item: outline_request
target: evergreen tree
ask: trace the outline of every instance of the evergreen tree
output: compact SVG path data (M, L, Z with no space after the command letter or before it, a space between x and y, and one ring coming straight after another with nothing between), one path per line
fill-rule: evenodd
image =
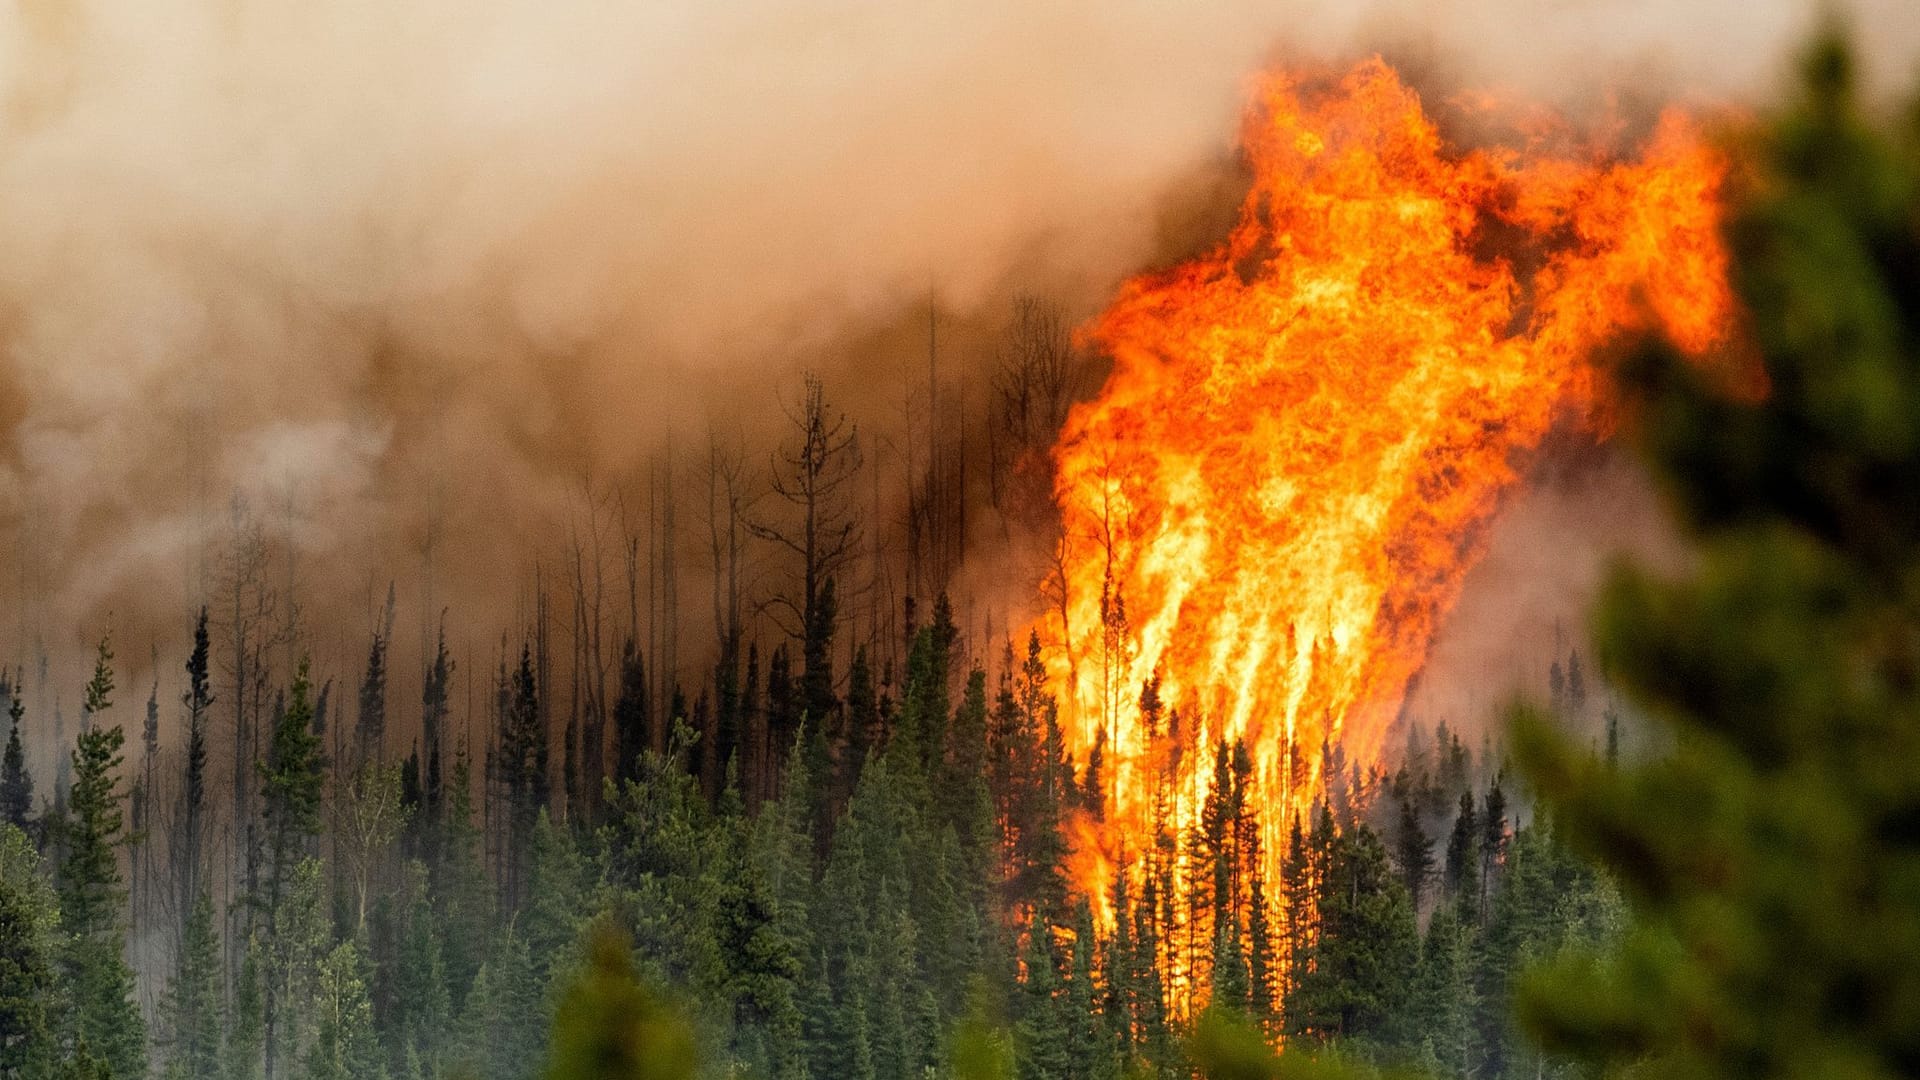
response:
M1496 777L1483 801L1484 812L1480 820L1479 914L1483 921L1489 913L1490 896L1504 862L1508 839L1507 802L1500 779Z
M293 979L311 947L302 927L296 925L306 916L298 909L305 898L295 897L296 876L308 861L313 839L320 831L323 778L320 739L313 729L314 717L308 661L300 660L285 707L279 710L269 739L266 760L260 763L262 819L267 833L259 895L254 898L262 916L262 930L272 962L262 982L266 1080L277 1080L288 1063L281 1054L283 1045L293 1045L286 1028L290 1004L294 999Z
M54 953L59 917L54 896L33 870L37 858L24 834L12 826L0 824L0 858L4 872L0 872L0 1076L37 1080L51 1076L60 1054L56 1042L56 1024L48 1011L58 1007Z
M221 1013L221 980L219 947L211 898L203 891L197 898L186 919L170 986L162 1004L168 1054L166 1076L183 1080L217 1077L220 1072Z
M634 640L629 636L623 647L618 696L615 703L613 719L614 761L612 774L616 784L637 778L639 774L640 756L652 746L648 690L643 659Z
M476 977L461 1027L458 1056L467 1059L456 1064L468 1066L489 1080L531 1080L538 1076L543 1058L549 1011L545 998L545 984L537 976L525 943L510 927L497 938L494 949Z
M378 1018L388 1040L387 1053L392 1072L403 1073L410 1058L430 1071L438 1069L452 1016L448 974L443 956L442 939L428 891L426 866L415 861L406 867L406 886L396 958L375 973L375 980L391 979L390 1007Z
M0 819L17 828L24 830L29 827L33 796L33 784L31 775L26 765L21 733L24 711L24 699L15 694L8 707L10 728L3 757L0 757Z
M1071 1003L1061 1000L1060 957L1049 926L1037 915L1027 925L1022 1002L1015 1038L1019 1080L1067 1080L1074 1065L1072 1027L1068 1012Z
M443 838L445 791L446 727L450 709L450 693L455 667L447 648L444 622L438 630L434 655L428 664L422 686L421 773L424 812L420 824L426 843L422 846L430 865L439 862Z
M210 827L207 802L208 726L213 699L209 669L210 647L207 610L203 605L195 622L194 643L185 667L189 687L181 700L186 710L186 742L175 831L169 840L174 854L176 897L181 924L176 945L176 959L183 958L189 953L186 943L196 905L208 891L206 844Z
M1363 825L1328 839L1326 867L1314 899L1318 932L1305 954L1305 971L1299 974L1287 1007L1295 1033L1322 1038L1381 1040L1392 1034L1392 1025L1405 1009L1406 993L1418 957L1419 939L1414 914L1403 882L1391 869L1385 850L1369 826Z
M519 663L503 681L504 706L501 713L496 766L505 790L507 823L507 861L502 883L503 906L512 911L523 901L524 860L531 843L534 828L549 799L547 734L543 726L538 684L534 669L531 645L524 643Z
M484 958L487 939L491 930L491 892L483 863L482 838L474 822L471 792L471 769L464 747L456 753L446 800L444 857L431 878L450 1008L460 1009Z
M1417 913L1421 908L1426 886L1432 875L1433 865L1430 840L1422 828L1418 812L1411 799L1403 796L1400 802L1396 846L1396 861L1411 904Z
M1612 770L1533 722L1517 729L1519 758L1572 843L1616 874L1636 906L1635 928L1600 962L1578 955L1531 980L1520 997L1521 1015L1550 1048L1578 1053L1596 1073L1749 1078L1912 1075L1920 1058L1920 1032L1906 1003L1920 1000L1920 913L1913 869L1920 857L1914 793L1920 789L1920 692L1913 671L1920 514L1910 479L1920 467L1920 258L1920 98L1899 112L1868 103L1855 84L1851 49L1830 35L1808 52L1799 95L1749 141L1751 173L1727 232L1756 371L1744 374L1765 393L1733 392L1664 347L1648 348L1626 369L1640 444L1696 541L1686 578L1632 569L1614 575L1596 621L1610 676L1649 713L1677 728L1664 754Z
M1479 826L1474 798L1470 791L1462 792L1446 849L1443 867L1443 880L1447 893L1466 912L1478 915Z
M113 685L111 649L105 639L99 644L94 674L87 687L83 727L71 756L71 786L66 814L58 828L62 856L57 877L64 942L58 965L70 1001L65 1018L66 1045L73 1047L84 1041L113 1076L127 1080L145 1074L145 1027L133 999L134 977L124 958L122 909L126 899L116 853L126 842L124 798L118 775L124 738L120 725L103 725L96 720L110 708Z
M372 1008L367 991L363 957L353 942L341 942L319 962L311 1006L313 1035L304 1054L302 1073L305 1080L384 1080L387 1076L374 1035Z
M226 1040L222 1050L222 1080L259 1080L263 1075L263 1061L265 1038L263 976L265 957L257 941L252 941L246 950L234 983Z

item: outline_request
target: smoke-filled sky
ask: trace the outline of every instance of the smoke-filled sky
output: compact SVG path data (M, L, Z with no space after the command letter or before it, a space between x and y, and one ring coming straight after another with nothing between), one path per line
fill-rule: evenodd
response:
M195 589L198 540L239 489L267 516L289 496L308 580L333 578L344 609L359 612L374 581L415 572L430 507L448 580L518 574L587 478L633 482L668 433L695 446L715 422L758 446L771 441L804 364L857 414L898 408L905 357L847 344L908 320L931 292L953 321L990 323L1016 290L1043 290L1084 316L1120 278L1195 240L1185 213L1230 159L1246 75L1275 56L1341 58L1381 49L1449 85L1499 85L1579 112L1606 98L1754 101L1781 85L1787 57L1819 6L1786 0L1468 0L1365 3L966 0L609 4L564 0L23 0L0 18L0 528L19 531L20 635L32 619L59 648L96 636L103 621L174 620ZM1872 73L1888 86L1908 83L1920 38L1913 0L1857 0ZM961 339L950 362L958 372L989 360Z

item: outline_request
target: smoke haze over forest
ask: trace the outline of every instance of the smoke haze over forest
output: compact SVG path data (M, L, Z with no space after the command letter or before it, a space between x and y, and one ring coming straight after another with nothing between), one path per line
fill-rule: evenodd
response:
M1247 75L1272 55L1344 57L1377 49L1446 86L1509 86L1583 116L1642 98L1740 102L1774 87L1817 5L1786 2L1516 2L1332 4L884 4L602 5L479 3L31 2L0 26L0 351L0 524L17 540L0 591L16 614L0 637L24 661L38 639L67 668L109 624L135 669L152 639L177 640L207 586L237 491L273 533L294 536L295 576L318 651L350 663L391 579L414 623L446 603L487 628L525 622L531 566L556 561L589 496L619 489L635 522L674 442L673 485L692 489L712 431L758 471L809 368L866 433L883 531L897 518L909 424L927 425L927 304L937 304L942 404L982 412L1011 297L1036 292L1083 319L1124 276L1210 239L1231 196L1231 149ZM1869 75L1902 82L1916 45L1903 0L1860 0ZM697 536L680 555L683 622L706 617Z

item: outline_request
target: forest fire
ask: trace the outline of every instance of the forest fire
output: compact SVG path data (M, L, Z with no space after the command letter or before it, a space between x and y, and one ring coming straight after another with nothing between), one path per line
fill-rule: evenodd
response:
M1274 74L1260 84L1242 136L1253 179L1231 236L1207 256L1130 282L1083 336L1116 362L1102 394L1073 413L1057 447L1057 494L1065 521L1057 608L1049 619L1070 744L1082 762L1101 748L1107 817L1080 855L1080 886L1106 904L1108 867L1124 866L1136 897L1145 873L1162 874L1173 897L1199 868L1190 844L1216 788L1221 744L1241 743L1259 825L1238 851L1233 911L1251 902L1254 871L1274 882L1290 829L1319 788L1323 744L1342 746L1349 761L1373 762L1442 615L1450 608L1500 498L1556 423L1593 424L1602 404L1590 353L1620 335L1657 327L1692 354L1710 350L1732 322L1716 203L1725 164L1683 115L1666 114L1635 155L1599 148L1554 153L1538 133L1521 149L1452 150L1399 75L1376 59L1335 78L1309 81ZM1205 985L1205 975L1168 962L1169 986ZM1172 912L1173 923L1210 936L1206 912Z

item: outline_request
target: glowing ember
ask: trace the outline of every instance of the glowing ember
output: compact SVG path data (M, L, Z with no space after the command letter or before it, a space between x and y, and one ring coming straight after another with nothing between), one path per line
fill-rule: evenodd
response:
M1217 251L1173 270L1131 281L1083 336L1116 360L1101 397L1073 412L1056 453L1065 533L1059 575L1065 603L1048 618L1071 743L1081 762L1102 741L1110 787L1106 824L1082 834L1080 886L1104 904L1103 872L1131 865L1137 894L1140 854L1153 849L1155 791L1173 837L1195 828L1214 772L1214 745L1243 739L1252 759L1266 881L1276 881L1287 827L1316 791L1322 741L1340 743L1351 760L1371 763L1440 619L1454 601L1500 496L1555 422L1596 412L1595 346L1655 322L1686 349L1707 350L1732 322L1716 206L1724 163L1679 114L1665 116L1637 158L1506 150L1453 151L1394 72L1377 59L1318 87L1275 75L1261 84L1243 136L1254 179L1235 229ZM1143 686L1157 672L1166 713L1153 725L1138 706ZM1203 983L1200 973L1173 972L1168 985Z

